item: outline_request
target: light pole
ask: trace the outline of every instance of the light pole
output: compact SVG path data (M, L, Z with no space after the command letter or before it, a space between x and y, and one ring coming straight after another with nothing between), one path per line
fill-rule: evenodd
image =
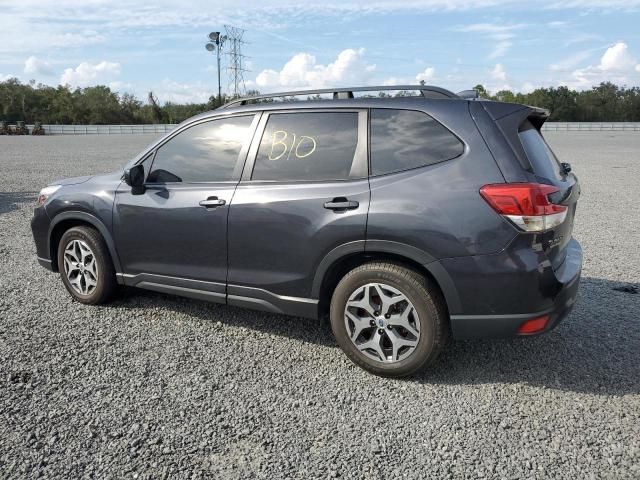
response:
M221 73L220 62L220 55L223 45L227 38L227 35L221 35L220 32L211 32L208 36L210 41L205 45L206 50L210 52L216 51L217 57L217 63L218 85L218 97L220 105L222 104L221 91L221 82L220 77Z

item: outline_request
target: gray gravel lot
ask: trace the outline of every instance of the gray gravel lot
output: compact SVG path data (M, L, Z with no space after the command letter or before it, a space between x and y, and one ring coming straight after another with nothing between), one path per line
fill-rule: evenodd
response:
M154 138L148 136L0 137L0 478L46 477L51 478L334 478L640 478L640 295L613 290L620 287L640 287L639 223L640 133L547 133L559 157L572 163L583 187L574 233L584 247L585 263L579 301L572 315L551 334L529 339L453 342L432 369L406 381L376 378L353 366L335 345L328 324L256 312L134 290L124 291L112 305L91 308L72 302L58 277L37 266L29 225L36 190L57 178L115 170Z

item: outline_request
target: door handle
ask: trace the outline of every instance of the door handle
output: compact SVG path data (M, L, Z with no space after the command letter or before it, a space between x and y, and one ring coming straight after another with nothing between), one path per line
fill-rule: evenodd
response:
M324 208L338 212L343 211L357 209L359 206L359 202L355 201L342 197L332 199L334 200L324 203Z
M208 209L215 208L219 206L222 206L226 204L226 202L224 199L220 199L219 200L217 196L213 196L209 197L205 200L200 200L199 205Z

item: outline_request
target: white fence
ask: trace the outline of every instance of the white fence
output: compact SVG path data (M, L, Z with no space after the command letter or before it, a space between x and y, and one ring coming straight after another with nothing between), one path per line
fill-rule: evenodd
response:
M73 135L96 134L163 134L168 132L175 128L176 124L143 124L139 125L43 125L46 135ZM33 126L29 126L30 132Z
M139 125L42 125L46 135L77 135L100 134L108 135L109 134L163 134L168 132L175 128L177 124L141 124ZM31 133L33 129L34 125L26 125ZM15 125L8 126L14 130Z
M74 135L97 134L163 134L168 132L175 128L176 124L146 124L142 125L43 125L46 135ZM640 132L640 122L546 122L543 127L543 131L636 131ZM31 133L34 125L27 125ZM16 128L12 124L11 128Z
M628 122L548 122L543 125L543 131L640 131L640 123Z

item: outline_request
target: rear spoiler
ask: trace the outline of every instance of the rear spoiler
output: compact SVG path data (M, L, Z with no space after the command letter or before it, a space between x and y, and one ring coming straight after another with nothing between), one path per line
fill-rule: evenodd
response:
M533 124L536 129L540 131L544 123L549 119L550 113L548 110L537 107L529 107L530 112L527 118Z
M500 102L484 101L480 102L484 109L500 130L509 144L523 168L528 171L533 172L533 169L519 139L519 129L524 122L528 121L539 131L547 120L550 114L548 110L531 106Z
M507 117L513 117L509 120L515 122L519 125L527 118L539 131L550 115L549 111L543 108L519 104L507 103L501 102L483 101L482 104L486 111L493 120L500 123L504 123L503 120Z

